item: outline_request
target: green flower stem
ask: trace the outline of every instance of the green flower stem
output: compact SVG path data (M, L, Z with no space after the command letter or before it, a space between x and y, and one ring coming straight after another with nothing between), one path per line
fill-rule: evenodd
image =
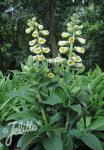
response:
M65 128L68 129L69 123L69 112L67 112L66 115L66 121Z
M41 50L41 54L43 54L43 50L41 45L42 44L38 43L39 46L42 51ZM39 29L37 27L36 29L38 33L37 41L38 39L39 41L39 36L40 38L39 33Z
M74 44L74 43L75 42L71 43L69 53L69 60L72 56L73 48ZM73 37L75 40L75 34L73 32Z
M45 109L43 105L41 103L41 111L45 125L47 126L48 125L48 121ZM41 97L39 92L37 90L36 93L40 103L44 102L43 101Z

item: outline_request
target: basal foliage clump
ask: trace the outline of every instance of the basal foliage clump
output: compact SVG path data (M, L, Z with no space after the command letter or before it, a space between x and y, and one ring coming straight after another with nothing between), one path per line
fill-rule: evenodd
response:
M85 148L85 144L89 147L94 150L103 150L103 144L104 135L102 131L104 130L104 74L98 66L94 71L83 74L84 67L81 56L84 54L86 41L82 35L82 31L83 25L81 25L81 22L76 14L74 14L71 19L71 22L67 24L67 31L61 33L63 40L58 42L59 48L59 55L55 58L51 58L47 57L51 50L46 43L47 42L46 38L49 34L48 30L44 29L43 25L38 23L35 17L28 21L28 28L26 29L26 33L31 35L32 38L30 39L29 44L30 50L32 54L25 63L26 64L21 64L21 71L13 71L13 78L11 81L9 77L4 77L1 73L0 78L0 94L1 98L0 103L0 133L1 147L3 143L6 143L2 140L6 138L10 135L12 126L7 124L16 121L17 127L19 123L25 124L27 121L31 121L35 125L38 121L42 125L38 125L37 131L25 132L19 136L17 143L17 147L23 150L35 149L38 150L76 150L79 148ZM4 131L8 131L5 133Z

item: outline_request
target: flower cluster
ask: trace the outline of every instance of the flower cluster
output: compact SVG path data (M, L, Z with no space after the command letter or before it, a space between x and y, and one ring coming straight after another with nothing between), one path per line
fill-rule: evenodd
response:
M63 32L61 35L63 39L64 37L64 40L60 41L59 41L58 45L60 46L59 51L61 54L66 53L68 54L68 58L67 63L69 66L74 66L80 68L84 68L84 66L83 66L81 57L77 54L80 53L78 54L83 54L85 53L85 49L84 46L75 46L75 42L79 43L83 45L86 43L86 39L85 39L81 37L82 33L83 25L81 25L81 23L77 15L78 14L74 14L71 18L71 22L69 23L67 23L67 32Z
M62 64L64 62L65 62L66 59L58 56L59 57L47 59L48 63L53 64L57 64L55 63Z
M39 24L36 20L36 17L33 17L32 19L28 21L28 29L27 27L26 32L27 34L31 33L33 38L30 42L29 40L30 51L36 55L34 56L33 57L34 61L36 60L41 61L45 60L45 58L44 53L48 53L50 52L50 48L44 46L45 42L46 44L46 39L44 37L49 35L49 34L48 30L44 30L44 29L43 25Z

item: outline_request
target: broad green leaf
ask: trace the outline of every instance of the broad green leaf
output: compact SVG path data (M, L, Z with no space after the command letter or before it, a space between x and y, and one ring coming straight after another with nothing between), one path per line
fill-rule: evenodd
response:
M62 117L60 113L59 113L55 114L55 115L51 117L50 121L50 125L54 124L55 123L61 119Z
M86 117L86 126L88 127L91 123L91 117Z
M51 95L51 96L47 98L47 100L43 103L50 105L54 105L62 103L62 100L59 96L55 95Z
M90 130L104 130L104 117L103 116L98 118L93 122L92 122L90 126L89 127Z
M71 137L70 136L66 136L63 144L64 150L73 150L73 141Z
M75 137L79 138L81 136L81 132L79 130L75 129L71 129L68 131L68 135L75 138Z
M20 111L22 112L18 112L13 114L7 117L9 118L5 119L8 121L9 120L15 120L26 119L31 118L38 117L36 113L34 112L36 111Z
M63 146L61 137L61 133L57 131L58 132L53 132L53 133L48 136L50 137L46 137L48 138L43 140L43 145L45 149L46 150L63 150Z
M35 133L31 132L29 133L27 133L22 136L19 140L17 144L17 147L20 148L22 149L20 150L28 150L28 149L33 142L33 140L35 144L35 141L34 141L37 137Z
M74 111L79 113L80 115L81 111L81 105L79 104L75 105L71 105L70 108Z
M90 133L87 133L85 134L81 137L80 138L87 146L94 150L103 150L102 144L101 143L99 139L94 135Z

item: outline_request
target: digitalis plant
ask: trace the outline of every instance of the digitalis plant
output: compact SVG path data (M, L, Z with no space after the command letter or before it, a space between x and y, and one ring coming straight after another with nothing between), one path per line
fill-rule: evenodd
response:
M59 50L60 54L67 54L68 58L67 63L69 66L73 66L79 68L83 68L84 70L84 65L82 64L82 60L80 56L79 55L79 54L83 54L85 53L85 49L84 46L79 46L79 42L82 45L86 44L86 39L85 39L81 37L82 33L83 25L81 25L81 23L77 15L75 13L71 18L71 22L69 23L67 23L67 32L62 32L62 34L61 35L64 40L60 41L59 41L58 45L60 46Z
M50 53L50 49L46 46L46 41L45 37L49 34L48 30L44 30L44 26L37 22L35 17L28 21L28 27L25 32L32 35L32 40L29 42L30 50L33 54L33 56L29 56L27 61L25 65L21 64L22 71L12 71L14 77L11 79L4 77L1 73L0 84L0 94L1 98L0 103L0 142L0 146L4 147L3 139L12 136L11 131L14 130L13 137L16 136L17 142L17 148L24 150L54 150L72 150L85 149L85 144L89 147L94 150L104 150L104 134L100 131L104 131L104 74L99 67L94 71L87 74L80 75L79 72L73 71L77 66L78 69L83 68L82 60L79 54L84 54L85 50L83 46L79 46L79 43L83 45L87 42L81 35L83 26L80 23L80 21L75 13L71 18L71 22L67 24L67 32L63 32L62 35L63 41L59 41L59 55L55 58L46 59L45 54ZM33 125L37 125L37 121L39 123L36 131L26 132L29 130L24 131L25 127L23 126L23 131L17 138L17 128L12 129L12 126L6 124L14 121L18 124L21 129L23 125L27 122L31 122ZM62 54L66 54L66 58L63 58ZM8 131L5 135L4 131Z
M36 60L41 61L45 60L45 58L44 54L46 54L50 52L50 48L46 47L45 46L46 41L45 36L48 36L49 34L48 30L44 30L44 29L43 25L39 24L36 20L36 17L33 17L32 19L28 21L28 26L30 27L26 29L26 33L28 34L30 33L32 34L32 38L33 38L30 42L29 40L30 51L36 55L34 56L33 57L34 61Z

